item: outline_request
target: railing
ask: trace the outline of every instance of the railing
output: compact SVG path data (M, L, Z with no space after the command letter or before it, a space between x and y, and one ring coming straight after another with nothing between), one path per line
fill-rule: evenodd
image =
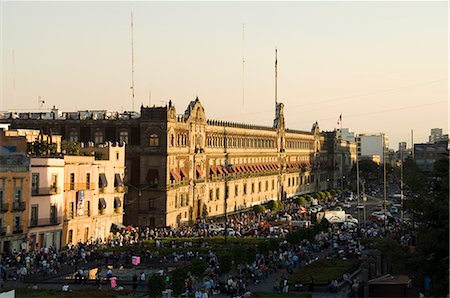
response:
M96 186L96 184L94 183L65 183L64 186L64 190L68 191L71 190L77 191L80 190L95 190Z
M30 221L29 227L35 227L46 226L57 225L61 224L62 220L62 217L54 217L52 218L41 218L35 219Z
M25 209L25 203L23 202L14 202L13 205L13 211L24 211Z
M8 212L9 208L9 204L7 203L2 203L4 204L0 204L0 211L1 213L6 212Z
M33 196L46 195L60 194L61 192L61 188L59 187L55 187L52 186L48 187L40 188L36 189L32 189L32 194Z
M114 189L115 192L118 193L124 193L128 192L128 187L126 186L115 186Z
M13 230L13 233L16 234L23 233L23 226L21 225L17 226L15 226Z

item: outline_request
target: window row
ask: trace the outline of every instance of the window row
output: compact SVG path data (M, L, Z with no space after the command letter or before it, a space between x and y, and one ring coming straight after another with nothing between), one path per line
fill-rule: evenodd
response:
M234 136L229 137L217 136L207 136L207 147L217 147L221 148L226 146L228 148L276 148L276 144L275 139L251 138L242 136L232 137Z
M313 148L313 144L312 142L296 140L287 140L287 142L286 147L290 149L308 149L312 150Z

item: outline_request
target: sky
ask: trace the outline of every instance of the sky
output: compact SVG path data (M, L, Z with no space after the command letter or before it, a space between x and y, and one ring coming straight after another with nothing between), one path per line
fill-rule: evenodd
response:
M268 126L272 125L275 112L275 47L278 52L278 101L284 103L287 128L309 131L316 120L321 130L328 131L341 127L336 123L342 113L343 128L349 128L356 133L387 133L390 148L397 149L400 141L411 143L411 130L414 130L414 143L426 142L431 128L441 128L448 134L448 24L449 9L447 1L371 1L349 2L345 1L229 2L208 1L200 2L141 2L91 1L77 2L1 1L1 88L0 111L45 111L54 106L64 111L88 110L132 111L131 82L131 10L134 18L135 111L141 106L165 105L171 99L178 113L182 114L190 101L198 97L204 107L207 118ZM39 106L38 97L46 102Z

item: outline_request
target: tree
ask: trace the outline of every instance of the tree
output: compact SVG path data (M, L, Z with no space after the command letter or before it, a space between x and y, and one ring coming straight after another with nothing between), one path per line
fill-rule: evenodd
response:
M187 273L185 268L180 267L175 269L171 272L171 288L177 296L182 294L185 290L185 280L187 277Z
M63 140L61 143L61 148L62 152L68 155L80 155L80 151L81 147L79 143Z
M420 273L431 278L431 285L429 295L439 297L445 297L448 295L449 283L449 195L448 187L449 177L449 160L447 155L442 159L437 161L434 166L434 172L427 176L418 169L413 160L407 160L404 165L404 179L410 190L416 191L415 196L406 202L407 207L412 213L417 228L416 239L416 249L417 255L411 271Z
M299 196L298 198L297 196L296 203L299 206L304 206L306 205L306 201L304 197L303 196Z
M148 293L150 297L161 297L162 293L165 289L165 282L164 277L159 275L160 274L154 274L149 278L148 287Z
M257 205L253 206L253 211L257 214L264 214L266 212L266 208L262 205Z

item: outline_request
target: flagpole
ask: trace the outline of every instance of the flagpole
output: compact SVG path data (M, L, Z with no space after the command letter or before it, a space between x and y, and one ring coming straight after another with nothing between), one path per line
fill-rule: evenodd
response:
M277 48L275 48L275 110L277 107Z

